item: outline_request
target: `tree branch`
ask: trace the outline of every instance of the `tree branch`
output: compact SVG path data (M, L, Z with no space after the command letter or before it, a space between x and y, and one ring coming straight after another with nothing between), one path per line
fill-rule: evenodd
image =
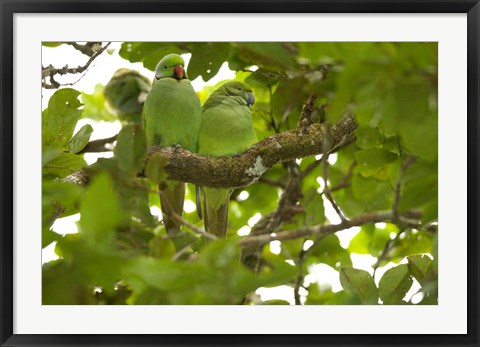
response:
M106 145L114 142L117 140L118 134L114 135L114 136L107 138L90 141L78 154L88 153L92 153L105 152L112 151L112 149L107 148Z
M331 204L335 211L342 221L346 220L345 216L336 202L333 197L330 190L329 185L328 171L329 165L328 161L330 145L330 140L329 127L327 123L326 125L327 131L324 137L324 153L321 160L323 163L323 175L322 177L325 185L324 188L323 193L328 200Z
M166 160L165 168L169 179L174 180L193 183L202 186L218 188L234 188L246 186L257 181L263 173L277 163L319 154L323 152L322 147L325 130L321 124L313 124L303 129L296 129L284 132L264 139L243 153L234 156L212 157L196 154L180 148L171 147L167 148L153 147L149 148L149 156L160 152ZM358 127L352 115L343 119L338 123L332 126L330 130L331 152L339 149L351 143L355 140L354 130Z
M394 219L398 221L399 219L399 215L398 206L400 201L401 193L401 188L403 177L408 168L415 163L416 159L412 156L410 156L405 159L400 169L399 175L396 183L394 200L393 201L392 208Z
M55 80L55 75L59 75L74 74L81 73L88 69L92 62L107 49L110 44L110 42L101 48L92 55L84 66L79 66L75 68L69 68L67 64L62 68L55 68L54 66L50 65L46 67L42 67L42 87L49 89L56 89L64 85L70 85L73 83L67 84L62 84ZM45 82L48 76L50 83Z
M102 42L87 42L87 43L83 45L79 44L76 42L64 42L64 44L72 46L74 48L84 54L90 57L96 54L98 51L102 46Z
M384 222L390 222L393 218L393 211L379 211L377 212L367 213L353 218L349 220L345 220L338 224L318 225L301 228L293 230L278 232L274 234L266 234L249 236L239 241L241 246L259 246L267 244L272 241L277 240L281 241L295 239L303 237L320 236L336 233L336 232L356 226L360 226L364 224Z
M287 168L288 178L282 194L278 202L276 210L262 217L251 229L251 235L271 234L282 227L284 223L288 221L298 214L304 212L304 207L297 204L302 197L301 186L301 180L299 166L293 160L283 164ZM261 257L262 245L243 246L241 260L246 266L258 272L261 264Z

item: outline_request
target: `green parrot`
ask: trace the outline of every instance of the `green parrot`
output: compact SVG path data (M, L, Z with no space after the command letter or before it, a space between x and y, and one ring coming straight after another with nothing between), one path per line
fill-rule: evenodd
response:
M199 149L198 153L211 156L222 156L240 153L249 148L258 141L254 130L250 106L254 104L255 100L251 87L243 83L234 81L223 84L211 94L202 107L202 124L199 137ZM232 189L215 189L206 187L202 189L203 193L204 221L206 230L220 237L226 237L228 218L229 201ZM200 211L200 206L196 207Z
M142 120L141 116L144 103L146 97L151 88L151 83L147 78L136 71L131 69L121 68L116 71L104 89L104 95L107 106L112 113L118 116L120 120L127 123L131 122L140 124Z
M149 146L155 145L165 147L177 145L192 152L197 152L198 146L198 135L200 130L202 113L200 101L189 80L184 69L184 60L180 55L170 54L162 58L156 67L153 85L145 101L143 112L143 125ZM177 215L182 216L186 184L182 182L168 181L166 185L160 187L160 199L164 225L169 235L175 235L179 230L182 224L172 216L172 209Z

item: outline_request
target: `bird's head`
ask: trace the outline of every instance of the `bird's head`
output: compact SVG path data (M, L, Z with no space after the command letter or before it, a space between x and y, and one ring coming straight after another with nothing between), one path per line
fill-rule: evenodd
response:
M162 78L169 77L177 79L177 80L188 79L186 72L184 68L185 63L183 58L177 54L168 54L160 60L156 67L155 72L155 76L153 82L154 83Z
M229 96L237 96L242 98L246 102L248 107L251 107L255 102L255 98L252 89L247 85L243 83L236 81L228 82L222 85L219 89L223 90L224 93Z

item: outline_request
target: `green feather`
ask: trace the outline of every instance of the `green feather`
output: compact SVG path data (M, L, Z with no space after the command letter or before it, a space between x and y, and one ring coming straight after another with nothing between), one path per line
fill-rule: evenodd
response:
M165 147L176 145L193 152L198 150L198 136L201 124L201 107L199 99L186 75L176 75L176 69L180 64L183 68L184 62L180 55L170 54L162 59L157 65L153 86L145 101L142 120L149 146L154 145ZM185 183L169 181L167 187L161 188L160 200L165 227L170 235L177 233L181 225L173 216L173 212L182 217L185 191Z
M249 148L258 141L253 126L252 115L249 107L254 101L252 90L245 84L238 82L227 82L212 93L205 103L202 109L202 124L199 137L199 153L212 156L222 156L240 153ZM203 188L204 202L205 226L206 230L219 236L225 236L228 222L228 204L232 189L221 189Z

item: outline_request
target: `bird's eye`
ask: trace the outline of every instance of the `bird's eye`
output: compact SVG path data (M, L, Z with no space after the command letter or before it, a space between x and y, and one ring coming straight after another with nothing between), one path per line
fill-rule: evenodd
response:
M167 65L165 65L164 68L167 69Z
M243 90L239 87L240 88L236 88L240 91Z

